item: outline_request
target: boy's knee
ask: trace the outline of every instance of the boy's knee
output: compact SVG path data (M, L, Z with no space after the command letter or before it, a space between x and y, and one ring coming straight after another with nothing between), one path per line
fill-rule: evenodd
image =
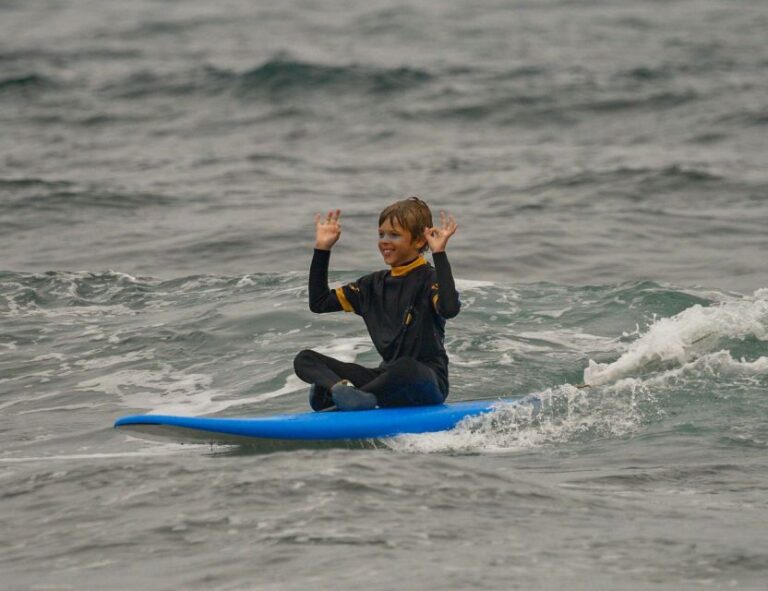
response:
M295 357L293 362L295 371L298 366L308 362L315 358L315 352L308 349L300 351Z
M401 380L408 380L419 379L425 375L429 370L424 364L417 361L412 357L402 357L395 361L389 366L389 370Z
M391 364L390 368L402 372L406 372L408 373L416 371L421 365L420 363L413 358L409 357L403 357L396 360Z
M393 362L388 369L394 374L396 380L408 382L433 381L437 384L437 378L433 369L412 357L402 357Z

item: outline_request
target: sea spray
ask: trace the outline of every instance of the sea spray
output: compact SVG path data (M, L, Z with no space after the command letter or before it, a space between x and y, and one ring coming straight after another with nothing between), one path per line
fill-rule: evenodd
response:
M580 387L564 384L533 393L515 402L500 401L493 412L464 420L454 430L433 434L401 436L387 440L386 444L395 451L410 453L491 453L522 451L545 446L569 445L631 435L672 415L685 414L691 403L704 410L725 402L724 412L737 412L741 405L753 403L750 398L740 401L741 392L751 392L755 386L768 385L768 351L765 347L751 348L751 358L735 358L731 351L718 348L732 340L755 339L760 342L766 341L768 321L768 290L758 290L752 297L726 301L708 307L696 304L671 317L655 320L644 334L640 335L615 362L599 364L590 360L584 375L590 387ZM748 440L762 441L759 434Z
M490 413L465 419L453 430L430 434L401 436L387 440L387 445L395 451L413 453L494 453L527 450L544 446L589 441L598 438L621 436L636 429L643 417L634 403L638 391L625 391L621 400L610 400L605 394L589 392L571 385L561 385L525 397L518 401L500 401Z
M584 383L594 386L610 383L622 378L651 372L660 368L678 366L701 355L712 351L722 339L743 339L749 336L762 340L768 339L768 290L760 289L750 298L724 302L708 307L695 305L670 318L663 318L654 322L645 334L630 344L618 360L610 363L600 363L590 360L584 372Z

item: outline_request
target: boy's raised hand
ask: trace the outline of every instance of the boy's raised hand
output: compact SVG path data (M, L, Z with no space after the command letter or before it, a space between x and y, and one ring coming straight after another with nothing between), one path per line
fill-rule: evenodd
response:
M444 211L440 211L440 227L425 228L424 232L424 236L428 244L432 253L444 251L449 238L455 233L457 226L455 219L452 215L447 215Z
M334 244L338 241L341 233L341 227L339 220L341 212L339 208L328 212L327 216L323 216L319 213L315 215L316 233L316 241L315 248L322 250L330 250Z

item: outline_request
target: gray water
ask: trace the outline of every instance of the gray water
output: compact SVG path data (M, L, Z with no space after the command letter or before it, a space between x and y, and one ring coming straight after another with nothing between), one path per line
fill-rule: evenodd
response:
M0 6L0 570L3 589L764 589L768 568L768 285L765 256L768 241L768 44L768 5L758 0L641 1L427 2L108 2L1 2ZM445 433L376 441L372 449L198 446L144 441L111 429L117 416L148 412L242 416L307 410L306 387L291 373L294 353L308 347L373 366L379 362L359 319L346 315L315 316L307 308L306 276L313 242L312 214L339 206L345 229L332 257L332 283L352 280L383 265L376 250L376 217L384 205L413 194L455 215L460 226L448 249L464 307L447 328L453 401L536 395L543 411L509 406Z

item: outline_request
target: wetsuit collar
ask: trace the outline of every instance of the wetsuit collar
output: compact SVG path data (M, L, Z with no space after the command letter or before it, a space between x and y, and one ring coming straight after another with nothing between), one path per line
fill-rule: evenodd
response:
M406 265L398 266L393 266L391 269L391 275L396 277L405 275L417 268L428 263L423 256L419 256L414 260Z

